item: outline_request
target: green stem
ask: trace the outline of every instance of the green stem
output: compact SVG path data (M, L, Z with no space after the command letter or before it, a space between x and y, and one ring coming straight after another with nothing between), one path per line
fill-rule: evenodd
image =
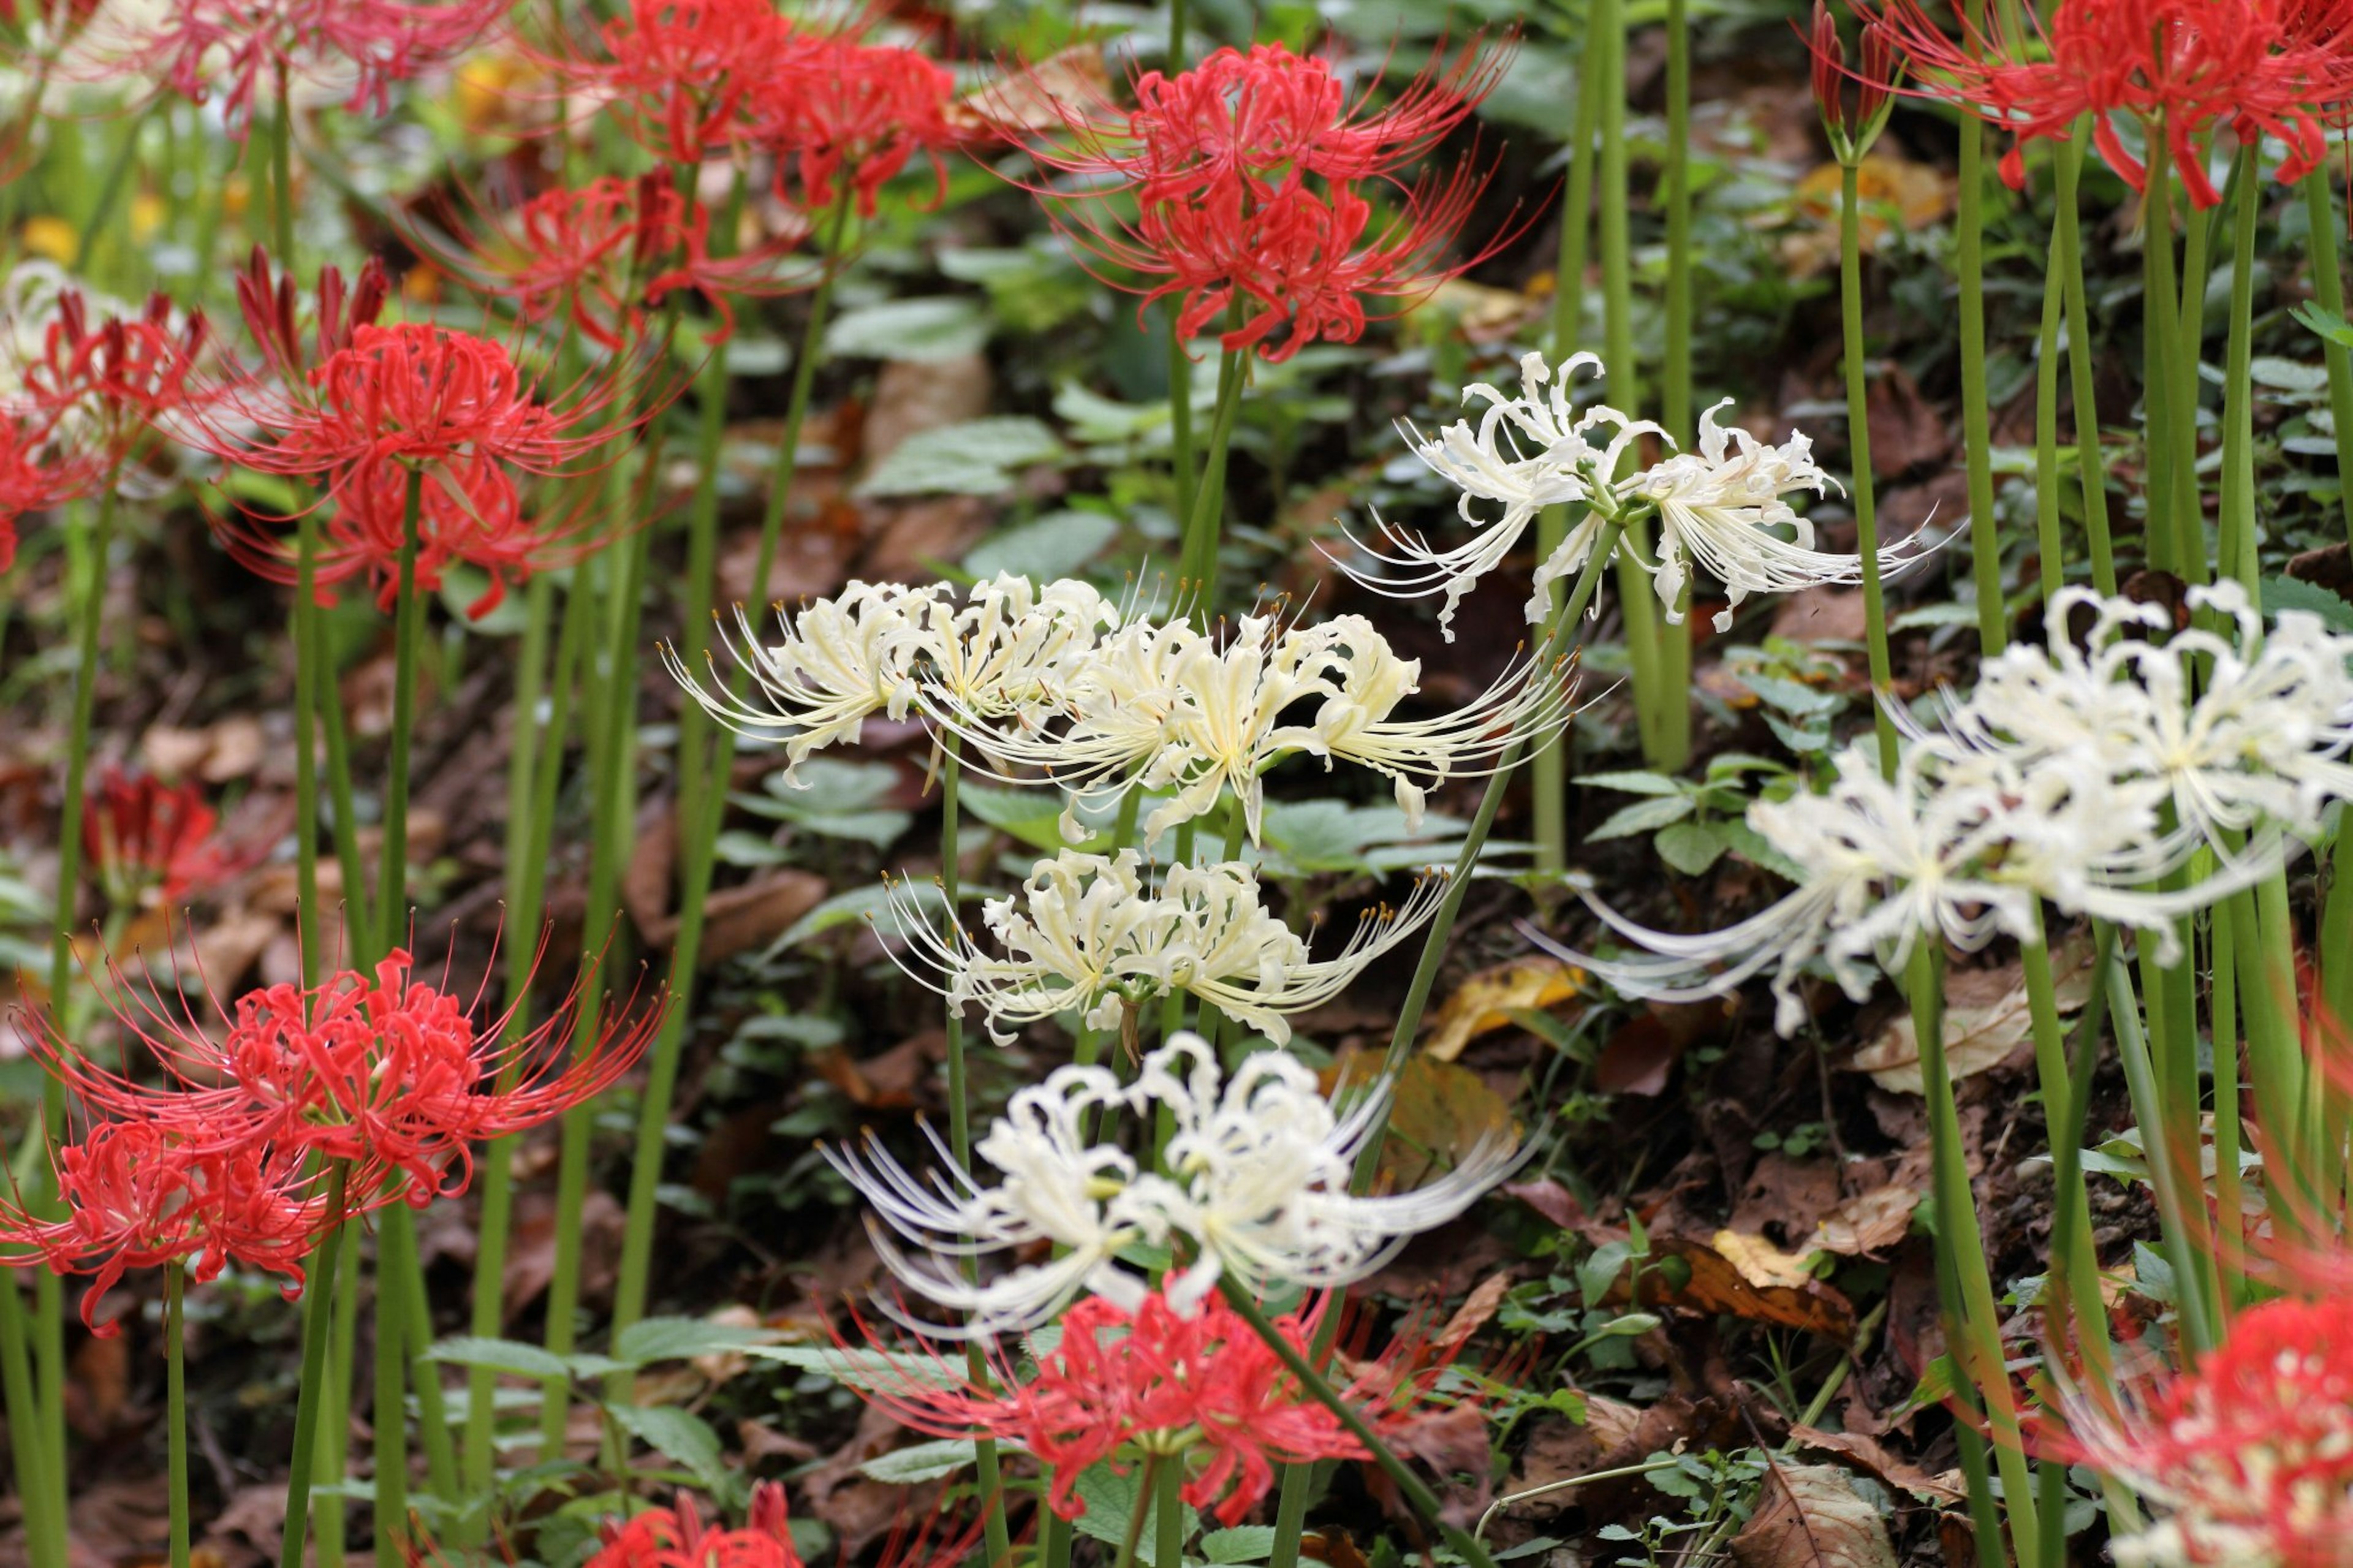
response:
M191 1568L191 1540L185 1394L184 1301L185 1266L175 1260L164 1268L164 1330L167 1378L167 1431L169 1510L169 1558L171 1568Z
M1155 1527L1155 1568L1182 1568L1185 1536L1185 1507L1181 1495L1185 1479L1180 1464L1171 1463L1163 1466L1150 1504Z
M2168 175L2153 165L2147 186L2143 264L2145 448L2147 556L2150 566L2179 575L2187 574L2175 496L2179 476L2170 456L2177 445L2195 443L2194 408L2185 416L2176 410L2177 380L2173 367L2179 352L2176 341L2179 324ZM2186 428L2176 426L2186 416Z
M1409 1503L1472 1568L1493 1568L1493 1560L1478 1541L1443 1520L1440 1501L1419 1476L1397 1457L1366 1421L1265 1315L1257 1303L1237 1281L1229 1277L1219 1282L1224 1298L1312 1397L1325 1406L1365 1449Z
M2347 308L2336 213L2332 203L2327 165L2324 163L2315 167L2301 182L2306 207L2315 303L2330 316L2342 321ZM2333 338L2322 337L2322 350L2328 378L2334 437L2339 468L2340 506L2353 532L2353 349Z
M733 774L737 736L733 730L719 728L700 818L693 823L684 848L679 931L673 941L668 980L669 1006L650 1054L635 1139L623 1246L616 1289L614 1314L616 1331L642 1318L651 1263L652 1239L665 1138L691 1003L727 784ZM754 595L764 595L776 553L797 468L799 438L808 413L835 277L830 270L814 293L802 338L751 582ZM852 189L846 180L828 220L827 254L829 265L839 265L851 208ZM749 670L738 668L730 687L739 699L748 689Z
M322 949L318 868L319 791L317 750L319 661L316 656L316 574L318 534L314 507L304 507L298 523L296 583L290 630L295 665L297 916L301 982L306 991L317 985Z
M2161 1246L2175 1272L2177 1308L2184 1336L2194 1352L2209 1350L2217 1342L2218 1324L2212 1282L2197 1239L2202 1231L2190 1218L2188 1195L2182 1191L2183 1158L2196 1161L2200 1139L2194 1117L2185 1124L2163 1101L2149 1043L2132 1008L2118 1006L2115 1012L2119 1057L2124 1068L2161 1223ZM2120 959L2114 961L2111 991L2119 997L2128 994L2129 981Z
M1662 422L1680 438L1694 427L1692 348L1694 312L1691 231L1690 142L1690 30L1687 19L1688 0L1667 0L1665 28L1667 46L1666 83L1667 104L1665 353L1661 385ZM1677 622L1662 617L1659 628L1660 749L1654 764L1666 773L1679 771L1689 761L1691 747L1692 584L1688 576L1680 593Z
M1918 1047L1931 1140L1932 1181L1939 1247L1940 1274L1947 1276L1954 1320L1948 1330L1958 1382L1968 1384L1989 1413L2015 1558L2021 1563L2038 1562L2039 1530L2028 1463L2021 1447L2018 1414L2000 1341L1990 1279L1967 1164L1943 1031L1943 961L1935 932L1915 938L1905 977Z
M2088 130L2080 123L2074 135L2060 144L2057 155L2056 228L2064 304L2075 445L2094 583L2100 595L2114 596L2118 590L2106 497L2106 472L2094 385L2094 324L2089 312L2084 274L2078 184Z
M2223 399L2223 446L2217 576L2235 577L2259 607L2261 594L2253 452L2252 355L2254 252L2263 187L2255 164L2256 150L2250 145L2240 152L2232 181L2234 224L2228 339Z
M2000 538L1991 471L1983 265L1984 183L1982 165L1985 126L1975 116L1963 114L1960 126L1957 222L1963 426L1973 574L1982 657L1992 658L2006 647L2007 634ZM2021 1553L2022 1561L2032 1561L2031 1553Z
M1630 413L1640 410L1639 371L1633 341L1629 164L1626 139L1626 25L1623 0L1594 0L1587 47L1604 54L1608 64L1596 68L1602 89L1599 96L1599 231L1604 300L1604 352L1612 404ZM1641 528L1628 529L1630 551L1618 556L1620 605L1643 752L1654 765L1662 765L1668 739L1662 710L1668 696L1663 688L1659 617L1653 585L1635 557L1650 553Z
M384 806L378 907L375 931L383 950L402 944L408 915L406 888L409 777L417 701L417 667L424 637L425 595L419 592L417 579L424 476L414 468L407 475L397 579L395 678L387 778Z
M272 182L274 239L280 265L290 279L296 273L290 163L292 111L287 70L281 62L276 72L275 112L270 124L270 164Z
M2081 1127L2086 1110L2075 1101L2048 944L2039 940L2021 945L2021 965L2024 972L2038 1079L2057 1167L2054 1192L2054 1225L2050 1273L2053 1280L2063 1279L2070 1297L2092 1304L2082 1321L2070 1325L2063 1310L2053 1320L2055 1333L2084 1331L2105 1349L2105 1316L2100 1312L2097 1258L2090 1240L2092 1233L2088 1198L2079 1159L2057 1163L2056 1152L2065 1129ZM2094 975L2094 986L2105 985L2104 977Z
M322 1407L319 1413L315 1447L318 1471L339 1481L347 1475L360 1304L361 1249L357 1238L363 1223L354 1219L342 1226L345 1237L337 1259ZM315 1556L322 1568L340 1568L346 1559L347 1510L342 1495L314 1496L311 1521Z
M1195 490L1179 556L1179 595L1190 590L1193 619L1205 623L1212 612L1217 583L1223 516L1224 469L1241 391L1246 382L1246 352L1226 351L1221 357L1218 395L1208 434L1201 479Z
M29 1351L27 1319L14 1269L0 1269L0 1387L11 1432L37 1432L40 1429L39 1397ZM27 1557L35 1568L67 1568L51 1548L64 1532L51 1519L61 1499L47 1472L46 1446L37 1441L10 1444L14 1478L25 1521Z
M1156 1494L1157 1477L1164 1464L1163 1458L1155 1453L1145 1456L1137 1489L1136 1500L1114 1563L1114 1568L1132 1568L1150 1510L1146 1500Z
M1581 331L1592 215L1600 52L1588 47L1582 53L1568 175L1562 204L1550 332L1552 363L1558 367L1574 355ZM1532 805L1537 868L1555 873L1567 868L1567 745L1547 749L1532 766ZM1537 517L1535 548L1538 560L1548 558L1567 536L1568 508L1561 505L1546 508ZM1587 0L1588 23L1597 0ZM1561 590L1553 590L1556 604Z
M2058 279L2061 239L2054 226L2049 251L2036 360L2035 454L2038 584L2045 611L2065 583L2058 444L2058 369L2064 290Z
M2207 583L2212 574L2205 543L2202 500L2197 471L2201 364L2211 224L2193 209L2185 211L2183 245L2179 282L2180 306L2173 339L2171 405L2176 421L2175 439L2167 450L2174 476L2171 492L2182 574L2192 583ZM2151 163L2150 188L2169 205L2172 163L2168 159Z
M1849 161L1842 164L1840 238L1843 353L1852 473L1851 479L1866 621L1867 656L1874 699L1873 711L1883 773L1892 779L1899 762L1897 736L1888 705L1892 699L1892 659L1881 571L1868 421L1868 387L1861 266L1859 164Z
M320 1405L327 1393L325 1373L339 1258L344 1240L346 1165L339 1162L330 1171L328 1194L329 1225L308 1261L308 1289L303 1315L303 1357L291 1448L280 1568L302 1568L318 1437Z
M342 880L343 945L355 966L363 964L375 949L370 916L371 903L367 876L361 852L348 734L343 712L341 689L324 616L312 616L309 654L321 678L314 693L325 738L329 796L333 816L333 833Z

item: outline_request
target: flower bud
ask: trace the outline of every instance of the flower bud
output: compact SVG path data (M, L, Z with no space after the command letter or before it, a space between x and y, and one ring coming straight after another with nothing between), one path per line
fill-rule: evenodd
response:
M1815 0L1809 42L1811 58L1811 90L1823 123L1835 140L1844 126L1842 79L1844 73L1843 47L1833 17L1825 0Z

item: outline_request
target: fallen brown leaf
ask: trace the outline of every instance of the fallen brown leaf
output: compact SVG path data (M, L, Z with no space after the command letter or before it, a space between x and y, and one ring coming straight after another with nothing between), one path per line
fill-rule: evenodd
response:
M1927 1501L1958 1504L1967 1501L1967 1489L1956 1481L1931 1476L1915 1465L1889 1454L1873 1436L1851 1433L1830 1433L1810 1426L1792 1426L1788 1437L1804 1447L1840 1455L1894 1489L1903 1490Z
M1472 1037L1509 1026L1511 1010L1548 1008L1581 995L1585 978L1582 972L1550 955L1533 955L1485 969L1470 977L1449 996L1436 1016L1421 1051L1441 1063L1456 1060Z
M1739 1568L1895 1568L1896 1558L1879 1511L1855 1491L1844 1470L1835 1467L1777 1464L1768 1474L1757 1513L1729 1544Z
M949 124L961 132L995 132L1060 130L1105 101L1109 93L1109 75L1101 44L1082 44L1071 47L979 87L946 107L943 112Z
M1945 1045L1950 1076L1956 1081L1992 1068L2028 1043L2031 1036L2031 1011L2021 964L2016 961L1997 968L1949 972L1946 984ZM1853 1058L1852 1068L1868 1073L1883 1089L1915 1096L1924 1090L1917 1040L1908 1012L1896 1016ZM2087 941L2063 942L2052 954L2055 1001L2062 1016L2080 1009L2088 995L2093 949Z

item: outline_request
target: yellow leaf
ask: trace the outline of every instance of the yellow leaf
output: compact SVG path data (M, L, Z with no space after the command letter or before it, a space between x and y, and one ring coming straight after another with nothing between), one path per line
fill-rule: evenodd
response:
M21 226L22 242L28 252L60 265L71 265L77 258L79 237L75 227L63 218L47 215L40 215L27 218Z
M1422 1054L1437 1061L1450 1062L1457 1058L1472 1037L1510 1025L1512 1010L1546 1008L1581 995L1586 979L1584 973L1551 956L1537 955L1495 966L1472 975L1446 1000L1432 1026Z
M1751 1285L1759 1289L1802 1289L1816 1282L1806 1256L1784 1252L1760 1236L1724 1229L1711 1237L1710 1245Z

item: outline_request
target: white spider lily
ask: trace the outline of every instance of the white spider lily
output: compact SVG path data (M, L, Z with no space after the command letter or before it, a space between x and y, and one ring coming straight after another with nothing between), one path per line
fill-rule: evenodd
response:
M1110 857L1069 850L1038 863L1017 894L987 901L981 921L995 951L986 951L961 926L942 936L909 900L893 899L892 918L914 955L906 971L959 1008L978 1004L997 1043L1009 1044L1022 1026L1075 1010L1092 1029L1119 1030L1141 1003L1176 993L1189 994L1281 1045L1290 1039L1289 1016L1325 1004L1427 921L1442 896L1443 881L1426 878L1403 907L1362 920L1345 945L1329 959L1311 959L1307 942L1262 906L1255 871L1242 862L1170 867L1153 886L1133 849Z
M1168 794L1144 822L1147 838L1208 812L1230 792L1253 843L1261 837L1264 773L1285 756L1300 752L1356 763L1388 776L1409 821L1418 821L1430 786L1449 777L1481 775L1514 744L1549 742L1567 721L1569 695L1557 666L1517 663L1468 707L1433 720L1397 719L1395 710L1419 689L1419 663L1398 658L1379 632L1361 616L1287 627L1273 615L1240 617L1224 639L1177 624L1131 623L1103 640L1070 671L1062 694L1062 721L1036 731L991 726L980 713L944 712L941 722L966 739L979 757L1014 783L1041 773L1073 793L1064 837L1079 839L1078 805L1090 797L1114 796L1131 788Z
M2274 830L2313 837L2329 801L2353 797L2353 638L2330 632L2314 616L2289 611L2268 637L2240 584L2191 589L2191 605L2230 619L2234 637L2194 626L2160 644L2134 633L2170 630L2163 610L2071 588L2054 598L2052 625L2064 626L2078 609L2092 615L2085 647L2059 637L2046 649L2016 645L1986 667L1976 692L1948 711L1946 726L1956 770L1985 758L2030 768L2051 757L2073 757L2124 788L2139 780L2155 781L2170 803L2186 847L2204 842L2227 864L2244 858L2238 837Z
M1383 570L1369 573L1347 559L1333 557L1341 569L1377 592L1398 597L1443 596L1439 622L1449 638L1459 603L1485 574L1498 566L1541 510L1556 504L1588 504L1606 496L1625 448L1642 433L1665 434L1648 421L1635 421L1604 405L1577 415L1573 405L1570 383L1579 370L1601 371L1601 361L1591 353L1577 353L1559 367L1558 378L1539 353L1521 358L1522 395L1514 399L1488 383L1466 386L1462 400L1487 404L1475 427L1467 420L1447 425L1433 440L1410 425L1404 426L1418 458L1461 491L1457 515L1474 531L1469 541L1448 549L1433 548L1423 535L1379 521L1379 538L1394 553L1366 551ZM1588 509L1538 570L1530 623L1542 619L1551 581L1580 569L1602 531L1604 517Z
M2274 835L2236 862L2186 889L2153 892L2137 885L2173 870L2185 858L2182 842L2158 830L2161 785L2123 790L2077 759L2052 758L2029 770L1979 766L1946 777L1947 752L1932 745L1907 745L1893 780L1882 776L1875 742L1861 741L1841 754L1831 789L1751 805L1747 823L1803 872L1798 889L1761 912L1721 931L1683 935L1645 929L1588 895L1595 914L1649 956L1605 961L1573 952L1530 931L1540 945L1577 962L1628 994L1676 1003L1723 994L1770 967L1778 1031L1791 1035L1806 1017L1798 986L1809 963L1820 959L1852 1000L1866 1000L1878 969L1899 970L1924 937L1974 952L2000 933L2025 942L2040 939L2039 900L2140 930L2157 941L2164 963L2179 959L2178 919L2251 885L2278 867L2282 846Z
M1135 1083L1122 1091L1102 1068L1069 1068L1021 1092L975 1149L1004 1179L986 1186L960 1169L921 1181L880 1150L828 1152L836 1168L873 1204L880 1255L907 1288L972 1320L963 1331L923 1324L932 1332L992 1335L1047 1322L1083 1289L1133 1307L1148 1282L1115 1261L1123 1247L1176 1245L1181 1260L1164 1283L1172 1305L1192 1311L1228 1272L1261 1291L1282 1283L1319 1289L1343 1287L1379 1268L1411 1236L1457 1216L1518 1162L1516 1137L1502 1128L1477 1141L1449 1173L1407 1194L1365 1197L1348 1192L1355 1158L1382 1121L1385 1087L1337 1111L1306 1067L1275 1051L1254 1054L1228 1079L1201 1037L1183 1033L1146 1057ZM1164 1171L1139 1173L1113 1142L1089 1142L1081 1129L1096 1110L1114 1106L1146 1126L1166 1110L1174 1124ZM982 1283L965 1279L959 1261L1050 1241L1069 1251L1049 1261L1018 1265ZM926 1257L881 1235L886 1226Z
M1716 416L1733 402L1726 398L1702 415L1698 451L1679 453L1633 475L1617 487L1620 503L1641 500L1657 510L1661 527L1653 584L1670 623L1681 622L1681 597L1694 564L1725 587L1729 605L1713 619L1716 631L1729 631L1736 607L1753 593L1787 593L1815 585L1858 584L1863 575L1861 557L1817 551L1812 524L1781 498L1802 489L1819 496L1838 485L1813 462L1810 437L1799 431L1778 447L1760 441L1743 427L1721 426ZM1893 574L1915 559L1907 543L1900 542L1879 552L1881 572ZM1772 531L1788 528L1789 538Z
M1118 624L1119 609L1083 582L1060 581L1040 591L1023 579L1002 574L993 582L973 585L961 605L944 585L852 583L834 598L811 602L797 613L776 610L777 639L765 643L740 605L732 653L754 677L755 690L748 700L737 700L718 678L713 658L706 684L667 646L660 651L672 676L715 720L748 736L783 742L786 780L811 752L857 740L865 720L881 713L895 720L947 707L985 722L1031 725L1058 700L1062 680L1088 654L1103 628Z
M1620 549L1650 574L1670 621L1681 620L1680 599L1695 566L1722 584L1734 608L1752 594L1860 582L1861 558L1815 550L1812 526L1782 498L1803 489L1819 496L1836 483L1814 463L1804 433L1777 447L1717 419L1727 400L1703 415L1696 450L1680 452L1662 428L1599 404L1579 416L1571 405L1567 381L1579 369L1602 369L1595 356L1578 353L1554 374L1540 353L1522 356L1522 395L1514 399L1482 383L1464 392L1489 404L1475 428L1466 420L1447 426L1434 442L1410 431L1417 457L1461 492L1457 512L1476 531L1470 542L1449 548L1433 548L1419 535L1383 523L1380 536L1394 553L1373 557L1386 570L1367 571L1335 556L1344 569L1375 590L1400 597L1443 595L1440 626L1449 628L1459 600L1500 563L1540 510L1564 502L1583 507L1564 542L1535 569L1525 616L1534 625L1550 614L1553 584L1584 568L1608 521L1657 511L1662 531L1655 563L1621 543ZM1625 457L1642 435L1658 436L1670 456L1620 477ZM1880 569L1892 574L1917 559L1907 542L1880 551ZM1717 630L1729 629L1733 610L1716 616Z

